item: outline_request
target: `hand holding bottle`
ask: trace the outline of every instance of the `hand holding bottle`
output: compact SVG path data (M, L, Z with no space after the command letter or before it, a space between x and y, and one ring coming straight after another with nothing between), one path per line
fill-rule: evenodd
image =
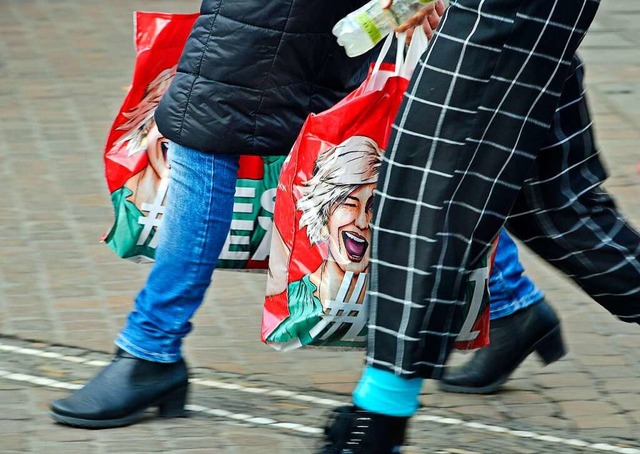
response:
M415 27L422 26L428 39L431 39L440 22L441 17L444 13L446 6L443 0L438 0L435 2L426 4L423 8L416 12L407 20L396 28L394 32L407 32L407 43L409 43ZM389 9L393 4L394 0L380 0L380 3L383 9Z
M370 50L386 36L394 31L401 32L407 32L407 38L409 42L413 29L418 26L422 25L428 38L433 35L433 30L437 27L445 8L445 0L370 0L369 2L346 16L337 23L332 30L340 45L344 47L347 54L352 57L362 54Z

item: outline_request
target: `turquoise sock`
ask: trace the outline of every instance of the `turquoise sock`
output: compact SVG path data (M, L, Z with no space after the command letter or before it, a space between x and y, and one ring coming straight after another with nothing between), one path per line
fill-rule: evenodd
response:
M419 396L423 381L423 378L406 379L387 371L367 366L364 370L361 378L353 394L353 401L356 406L367 411L391 416L408 417L416 413L419 406Z

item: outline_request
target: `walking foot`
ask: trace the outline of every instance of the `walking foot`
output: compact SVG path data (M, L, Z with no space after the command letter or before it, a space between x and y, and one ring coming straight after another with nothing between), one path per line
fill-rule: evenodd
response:
M400 453L404 442L408 419L407 417L395 417L372 413L359 409L354 406L343 406L333 410L324 431L324 445L317 454L393 454Z
M495 392L511 375L515 370L531 353L536 352L547 366L565 355L566 351L561 332L560 322L552 308L543 300L509 316L491 321L490 332L490 345L476 352L469 362L459 367L447 368L439 384L440 390L457 393L488 394Z
M119 349L112 362L82 388L66 398L52 402L51 407L52 418L59 423L79 428L100 429L130 425L141 419L145 411L150 408L158 407L160 416L167 417L177 417L184 416L188 387L188 372L184 360L172 363L159 363L143 360Z

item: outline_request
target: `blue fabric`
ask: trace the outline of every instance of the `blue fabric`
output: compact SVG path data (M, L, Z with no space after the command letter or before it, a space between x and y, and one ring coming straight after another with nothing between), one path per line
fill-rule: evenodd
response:
M125 326L116 341L116 345L135 356L155 362L172 362L180 360L182 340L191 330L190 320L202 302L230 227L239 162L238 156L206 154L171 142L169 148L169 159L171 166L171 177L155 260L146 284L135 300L135 308L129 315Z
M517 246L504 229L501 230L500 236L493 269L490 277L489 288L491 300L490 307L490 316L491 320L508 316L541 300L545 296L527 276L523 275L524 270L519 260Z
M387 371L367 366L353 394L353 403L362 409L372 412L391 416L408 417L416 413L419 406L419 396L423 382L422 378L405 379Z

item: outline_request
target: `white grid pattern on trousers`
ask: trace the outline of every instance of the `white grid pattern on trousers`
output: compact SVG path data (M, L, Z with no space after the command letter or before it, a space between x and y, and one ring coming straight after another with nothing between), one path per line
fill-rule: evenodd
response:
M559 238L571 228L553 228L553 221L537 215L541 212L553 213L559 206L539 194L545 184L563 194L574 211L575 225L589 229L589 211L579 208L575 199L588 192L593 199L599 183L606 175L597 168L592 178L560 178L572 166L596 166L597 152L591 142L590 120L560 137L577 137L582 143L555 144L545 138L574 124L557 124L562 110L553 115L567 89L575 97L568 102L584 105L580 90L577 95L568 86L581 85L581 72L576 69L575 53L600 4L595 0L458 0L450 6L432 43L417 67L396 121L382 167L376 199L369 298L371 306L367 363L409 378L417 376L439 378L449 352L462 323L464 283L489 248L517 200L518 217L511 229L534 248L524 228L518 229L518 224L538 225L536 235ZM571 267L559 257L550 257L584 287L589 279L583 268ZM634 315L603 298L599 302L630 321ZM557 176L534 172L546 166L542 159L552 159ZM637 241L637 233L625 224L630 242ZM591 233L592 241L602 242L608 231L599 236ZM584 164L580 164L575 146L581 148ZM569 255L575 246L569 242L564 252ZM613 206L609 217L621 219ZM594 267L587 273L598 274L602 267ZM636 265L625 259L638 274Z

